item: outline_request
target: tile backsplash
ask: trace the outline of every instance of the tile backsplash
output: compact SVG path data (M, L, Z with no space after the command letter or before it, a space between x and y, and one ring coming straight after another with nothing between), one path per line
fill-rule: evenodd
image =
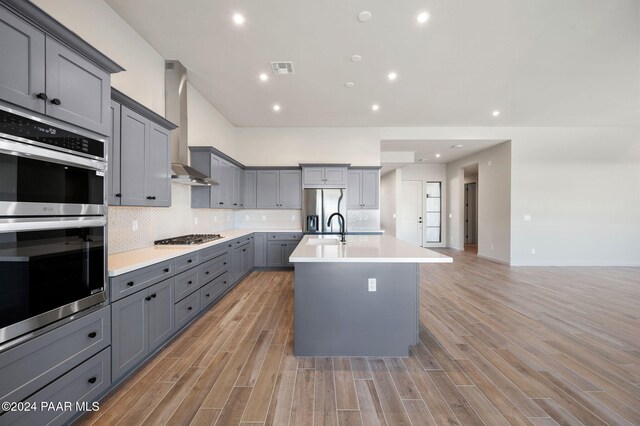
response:
M301 210L243 210L235 212L235 219L234 224L235 228L275 229L276 228L288 229L295 228L301 228L302 223L301 218Z

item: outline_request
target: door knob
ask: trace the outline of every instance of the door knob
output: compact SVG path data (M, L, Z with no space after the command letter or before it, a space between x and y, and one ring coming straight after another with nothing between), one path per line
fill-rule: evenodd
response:
M61 100L57 98L55 98L51 100L51 103L58 106L61 105Z
M45 94L47 93L39 93L35 96L39 99L46 101L48 98L49 97Z

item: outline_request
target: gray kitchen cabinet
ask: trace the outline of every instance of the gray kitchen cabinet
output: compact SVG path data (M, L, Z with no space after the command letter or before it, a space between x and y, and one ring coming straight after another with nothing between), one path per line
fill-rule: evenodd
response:
M302 165L302 184L303 188L320 188L324 187L331 188L346 188L347 184L347 165L323 166L308 166Z
M175 309L175 329L178 330L184 326L197 316L200 311L200 291L196 291L181 301L175 304L174 311Z
M347 209L379 209L379 192L380 180L378 168L364 168L362 169L349 169L348 174L347 197Z
M122 71L122 68L88 45L76 35L52 19L43 19L43 12L30 2L10 2L0 6L0 87L0 98L5 101L95 132L107 136L110 129L109 93L110 85L110 73ZM10 9L14 9L20 16L15 15Z
M120 177L121 167L120 163L121 155L120 127L121 121L121 105L112 101L110 106L111 126L111 131L108 143L107 159L108 163L107 175L108 195L108 204L117 206L121 204L121 175Z
M238 167L234 165L230 165L230 171L231 183L229 187L231 190L231 204L232 208L237 209L241 208L241 198L242 176L242 170Z
M282 170L272 170L257 170L257 208L274 209L272 208L295 209L301 209L301 171L284 169Z
M174 125L113 88L112 114L116 114L115 108L120 107L119 126L115 119L113 120L111 141L114 149L113 155L108 158L109 174L109 181L112 182L112 176L119 176L119 181L113 181L109 194L109 201L111 205L167 207L171 205L170 131L174 129Z
M109 112L110 96L110 74L106 72L50 37L46 37L46 93L49 99L46 104L46 114L64 121L68 122L104 135L108 135L110 128Z
M291 254L295 249L299 242L290 240L285 240L273 241L271 240L267 242L267 267L277 267L275 268L293 267L293 263L289 262L289 258Z
M135 366L173 334L174 328L174 322L173 315L174 311L173 286L173 278L161 282L117 301L111 305L112 312L112 376L115 381Z
M39 113L45 113L45 100L38 98L38 94L45 92L45 34L3 8L0 8L0 59L0 98L6 101Z
M256 209L256 185L257 184L256 177L256 170L244 170L243 173L243 193L241 207L245 209Z
M227 160L220 159L220 178L219 185L220 189L219 202L218 201L219 208L230 208L232 201L232 192L230 188L232 185L232 179L230 171L230 166Z
M201 187L195 186L191 188L191 208L217 208L221 207L220 202L224 202L221 182L222 166L221 164L222 160L217 156L208 152L200 152L191 150L191 166L212 179L219 184L206 187Z
M254 267L267 267L267 233L254 233Z

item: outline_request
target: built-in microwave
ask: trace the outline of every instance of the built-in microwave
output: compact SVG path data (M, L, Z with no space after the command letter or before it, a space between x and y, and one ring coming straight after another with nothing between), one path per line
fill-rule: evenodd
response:
M104 140L95 139L51 124L35 117L28 117L0 106L0 217L69 216L94 215L106 215L104 177L106 169L106 163L104 157Z

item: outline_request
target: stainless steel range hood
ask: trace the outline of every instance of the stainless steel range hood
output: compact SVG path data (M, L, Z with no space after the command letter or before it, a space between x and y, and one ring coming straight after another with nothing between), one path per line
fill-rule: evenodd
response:
M178 128L171 133L172 167L172 182L196 186L207 186L220 184L211 178L189 166L188 161L189 156L188 145L187 87L187 70L178 60L165 61L165 104L166 118L170 121L177 124Z

